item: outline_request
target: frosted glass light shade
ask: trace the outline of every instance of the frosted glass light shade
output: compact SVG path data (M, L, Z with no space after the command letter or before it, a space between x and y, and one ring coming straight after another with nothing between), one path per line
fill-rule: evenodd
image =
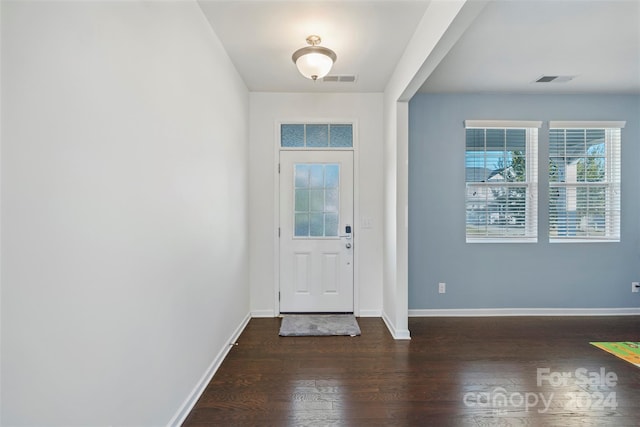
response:
M336 53L327 48L319 46L310 46L298 50L293 54L292 59L301 74L305 77L314 80L324 77L328 74L337 58Z

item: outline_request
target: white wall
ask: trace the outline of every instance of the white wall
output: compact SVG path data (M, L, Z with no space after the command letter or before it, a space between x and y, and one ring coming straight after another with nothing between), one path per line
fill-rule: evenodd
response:
M384 252L383 317L392 335L397 339L408 339L410 335L408 328L408 177L408 142L409 138L408 125L408 102L418 90L461 35L485 6L486 1L476 0L434 0L429 5L414 34L397 65L385 89L384 99Z
M382 184L383 155L382 150L382 94L312 94L250 93L250 252L251 310L255 316L273 316L276 312L275 294L277 286L275 282L276 255L274 251L274 239L276 235L276 212L274 192L276 176L275 161L277 153L276 136L276 125L277 121L356 120L359 152L358 205L359 215L354 224L358 233L356 274L358 291L357 307L361 316L380 316L382 308L382 214L383 199ZM371 217L373 226L369 229L358 227L362 216Z
M248 256L248 92L195 2L14 2L2 3L2 255L1 347L2 401L0 424L22 426L159 425L168 424L249 313Z

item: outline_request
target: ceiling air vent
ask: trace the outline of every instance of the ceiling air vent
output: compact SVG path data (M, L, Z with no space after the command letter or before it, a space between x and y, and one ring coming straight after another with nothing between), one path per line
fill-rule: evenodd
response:
M558 83L565 83L570 81L574 79L576 76L567 76L569 75L562 76L554 75L556 76L548 75L544 75L535 80L536 83L547 83L551 82Z
M325 82L335 82L350 83L354 83L356 79L356 75L328 75L321 79Z

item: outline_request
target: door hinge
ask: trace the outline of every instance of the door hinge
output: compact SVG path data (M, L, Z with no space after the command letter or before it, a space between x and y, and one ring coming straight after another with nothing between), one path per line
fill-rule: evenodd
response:
M278 173L280 173L281 169L280 162L278 165Z
M279 238L281 234L281 230L279 226L278 231L278 236Z
M279 293L278 291L278 301L280 301L281 295L280 291Z

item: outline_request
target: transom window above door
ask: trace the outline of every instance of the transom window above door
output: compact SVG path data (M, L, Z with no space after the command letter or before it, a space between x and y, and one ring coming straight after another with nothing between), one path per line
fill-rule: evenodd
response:
M313 124L281 124L280 131L281 148L353 148L353 124Z

